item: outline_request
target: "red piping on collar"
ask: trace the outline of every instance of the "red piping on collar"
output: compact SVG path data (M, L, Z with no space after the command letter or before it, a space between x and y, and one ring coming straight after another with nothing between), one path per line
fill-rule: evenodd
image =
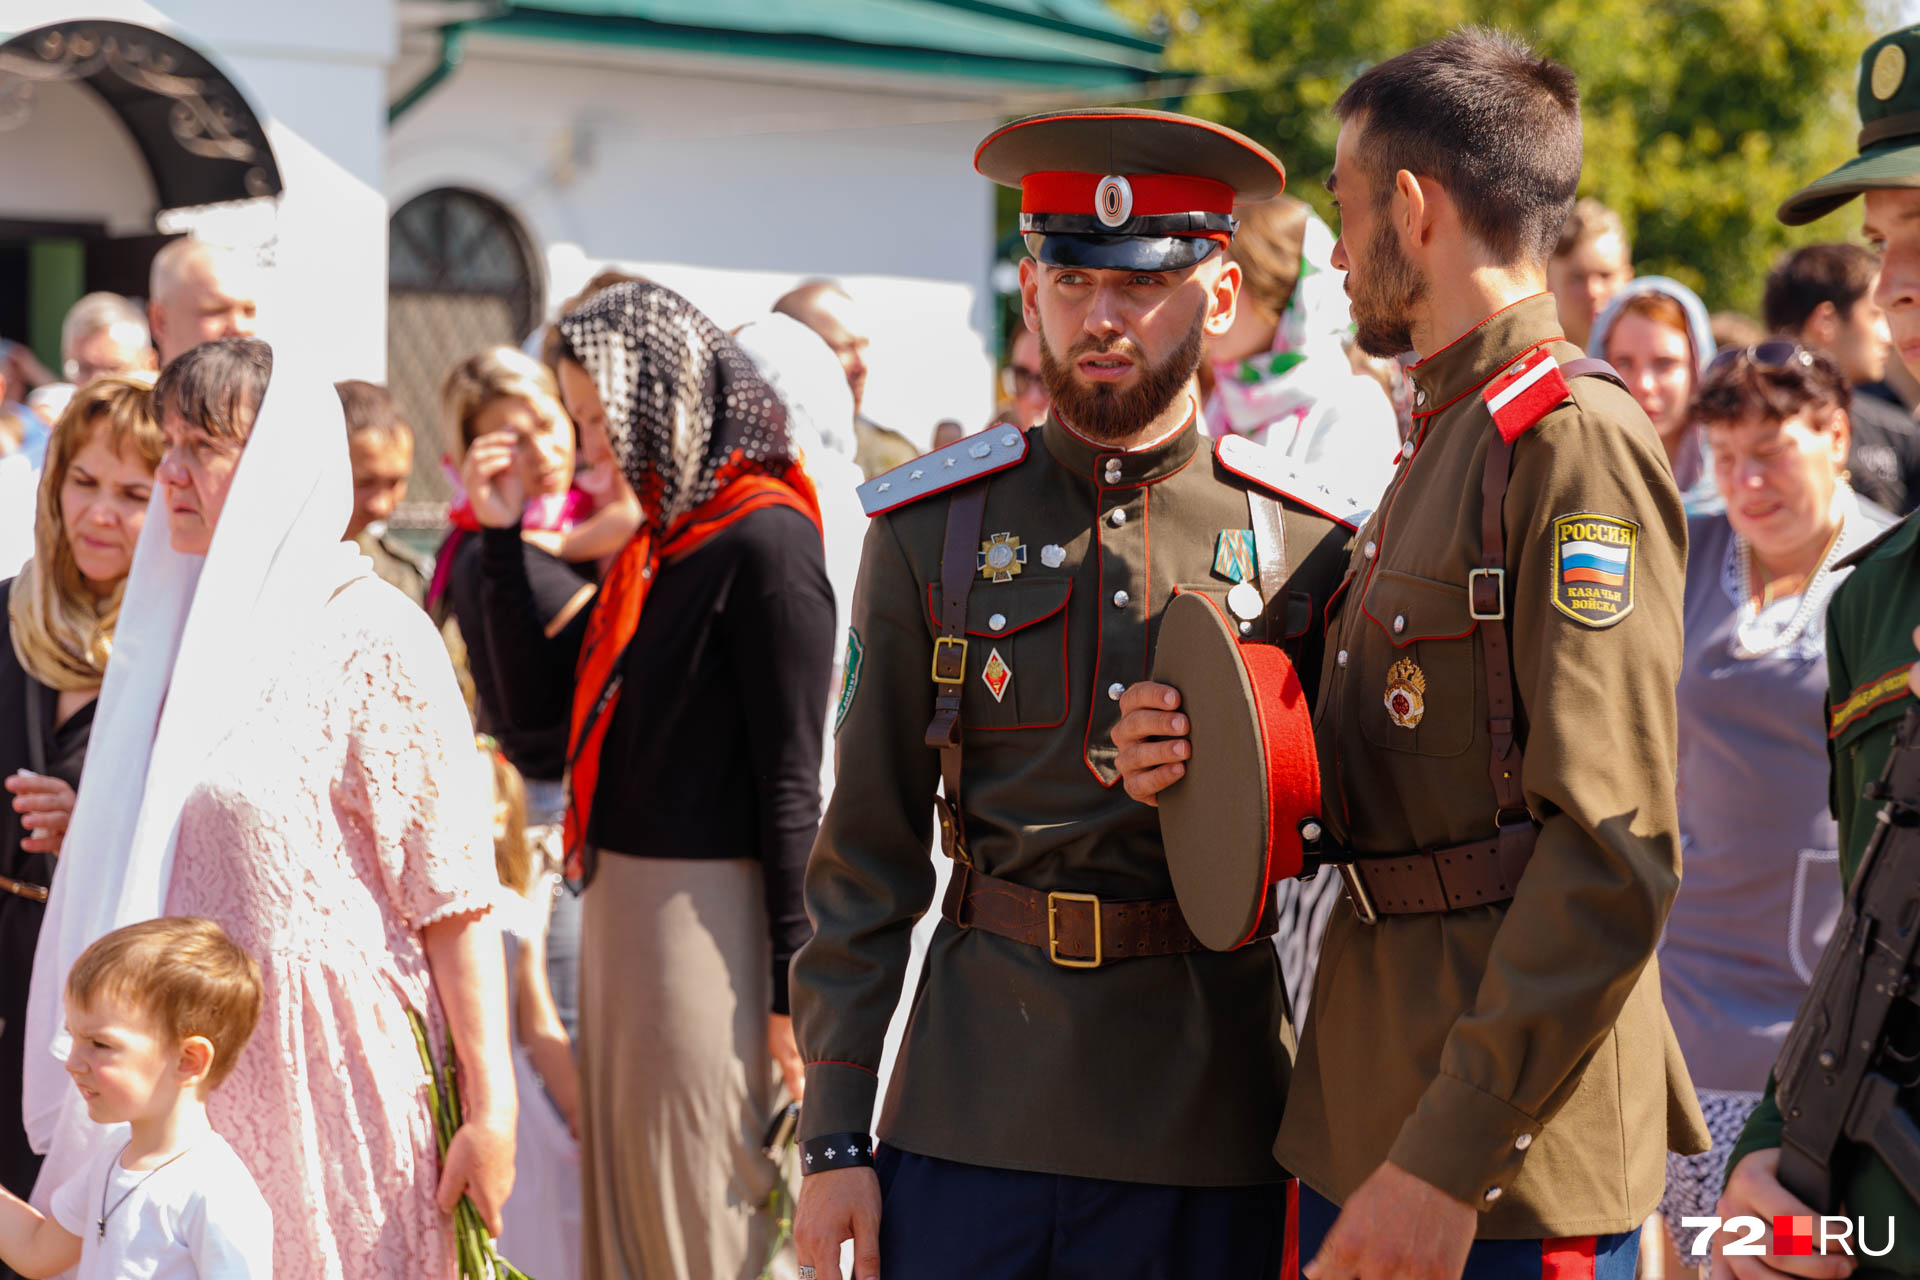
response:
M1478 332L1499 317L1516 308L1539 297L1550 296L1550 291L1543 290L1534 294L1517 300L1490 314L1438 350L1423 358L1410 367L1409 372L1417 371L1442 354L1463 342L1469 337Z

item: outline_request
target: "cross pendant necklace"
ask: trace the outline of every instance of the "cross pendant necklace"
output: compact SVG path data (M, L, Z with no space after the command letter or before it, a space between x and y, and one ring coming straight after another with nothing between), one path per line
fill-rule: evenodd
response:
M131 1143L130 1138L109 1169L108 1175L103 1181L100 1216L97 1221L97 1235L100 1240L105 1240L108 1219L148 1180L192 1150L191 1144L148 1171L130 1187L109 1208L106 1198L112 1184L111 1169L120 1167L120 1162Z

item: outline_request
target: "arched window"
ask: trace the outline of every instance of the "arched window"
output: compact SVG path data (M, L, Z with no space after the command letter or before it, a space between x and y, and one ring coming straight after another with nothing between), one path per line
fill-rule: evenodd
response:
M391 216L389 230L388 374L390 387L417 432L414 471L407 501L394 523L415 527L438 525L444 520L450 488L440 466L441 456L454 452L439 414L438 391L450 367L488 345L519 345L541 320L544 306L542 272L531 241L513 215L500 203L470 190L440 187L409 200Z

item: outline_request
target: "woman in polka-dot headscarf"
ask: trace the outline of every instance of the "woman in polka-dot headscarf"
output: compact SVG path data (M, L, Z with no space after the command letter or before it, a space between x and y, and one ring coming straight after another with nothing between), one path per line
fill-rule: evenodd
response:
M774 1166L760 1148L776 1103L773 1064L796 1097L803 1084L787 1003L787 962L809 934L800 885L819 815L819 772L834 634L817 499L789 430L786 406L727 335L682 297L648 282L623 282L600 291L558 322L557 375L586 458L613 456L641 502L642 526L608 572L588 624L574 689L566 837L569 878L592 882L583 897L580 1009L584 1275L713 1278L758 1275L764 1263Z

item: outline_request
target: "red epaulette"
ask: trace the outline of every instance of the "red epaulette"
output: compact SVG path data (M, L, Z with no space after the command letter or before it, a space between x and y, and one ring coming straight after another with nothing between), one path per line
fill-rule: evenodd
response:
M1520 358L1488 382L1481 393L1502 439L1511 444L1548 414L1570 398L1570 388L1558 362L1547 348L1541 347Z

